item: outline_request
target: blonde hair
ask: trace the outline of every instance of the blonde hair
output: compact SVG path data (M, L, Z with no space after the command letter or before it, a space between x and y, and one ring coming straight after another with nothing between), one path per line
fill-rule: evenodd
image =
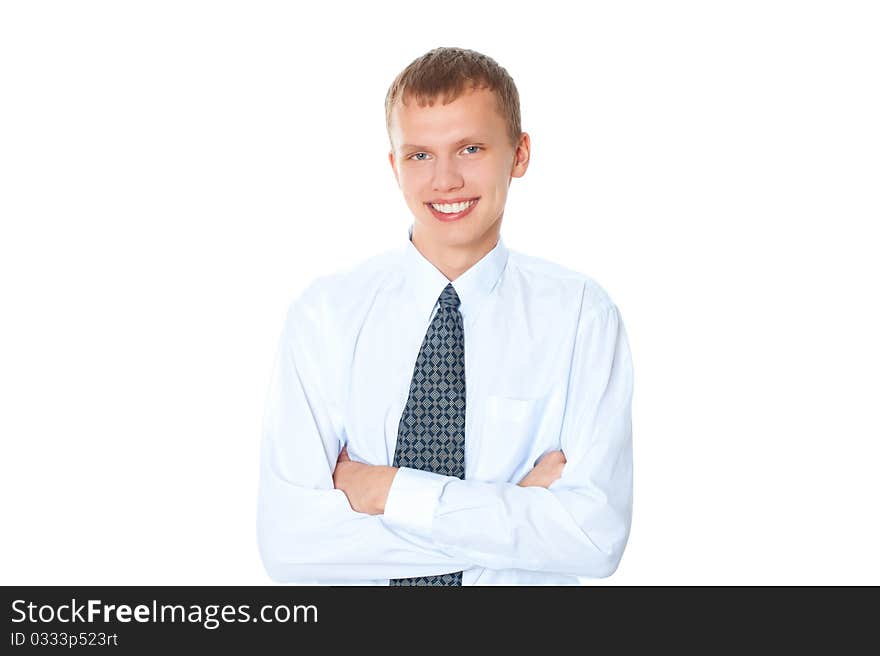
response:
M497 109L506 122L508 135L511 145L516 149L521 135L521 120L519 96L515 83L507 71L491 58L473 50L451 47L439 47L431 50L413 61L397 75L387 92L385 102L386 128L391 142L391 118L393 107L399 99L404 106L409 99L415 98L419 107L432 106L435 99L442 96L441 101L443 105L453 102L466 90L487 88L494 92L497 102Z

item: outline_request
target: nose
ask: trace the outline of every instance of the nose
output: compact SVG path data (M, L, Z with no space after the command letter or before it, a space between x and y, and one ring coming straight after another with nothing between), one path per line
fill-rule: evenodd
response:
M433 190L440 192L448 192L462 187L464 183L463 178L455 162L442 158L438 158L437 163L434 169Z

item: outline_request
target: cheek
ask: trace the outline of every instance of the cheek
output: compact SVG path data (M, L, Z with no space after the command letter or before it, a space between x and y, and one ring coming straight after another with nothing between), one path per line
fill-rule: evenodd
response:
M425 184L431 179L422 172L407 171L405 172L401 171L399 175L399 182L405 196L420 196L423 192Z
M499 179L499 177L494 175L492 176L487 176L483 181L482 187L485 191L485 195L493 202L504 201L506 190L506 180Z
M492 195L497 195L500 190L504 188L507 180L503 167L500 167L497 162L492 162L491 165L474 166L471 170L466 173L470 174L466 178L475 183Z

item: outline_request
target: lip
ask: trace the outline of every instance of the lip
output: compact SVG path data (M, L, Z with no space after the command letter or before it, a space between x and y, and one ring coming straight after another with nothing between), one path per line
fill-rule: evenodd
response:
M431 200L427 203L442 204L451 204L459 202L464 202L472 200L476 200L480 197L457 197L459 198L442 199L444 198Z
M478 204L479 197L474 198L464 198L439 201L437 204L461 202L476 201L464 210L454 214L447 214L436 211L431 205L431 203L425 203L430 212L439 220L442 222L453 222L461 219L468 215Z

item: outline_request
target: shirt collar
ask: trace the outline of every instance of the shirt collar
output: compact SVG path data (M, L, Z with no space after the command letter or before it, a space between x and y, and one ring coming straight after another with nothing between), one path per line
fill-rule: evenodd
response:
M459 309L465 319L474 320L500 278L508 259L508 250L500 236L494 248L457 278L452 284L461 302ZM404 268L405 282L414 296L418 310L424 317L427 323L442 291L450 282L412 243L412 224L408 230L408 239L405 247Z

